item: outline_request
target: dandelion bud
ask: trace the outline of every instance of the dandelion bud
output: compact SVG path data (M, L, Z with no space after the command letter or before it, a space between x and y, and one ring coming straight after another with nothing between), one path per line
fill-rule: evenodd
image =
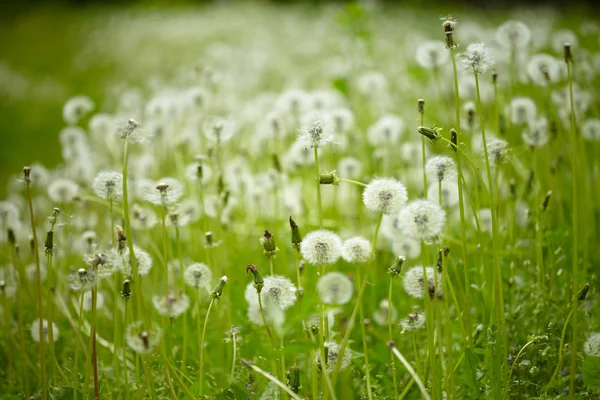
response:
M31 167L27 166L26 165L23 169L23 181L27 184L29 185L31 182Z
M16 247L16 238L15 233L13 229L9 227L7 231L8 242L13 248Z
M498 76L498 72L495 70L493 70L492 73L492 83L495 85L497 82Z
M132 296L132 292L130 286L130 281L128 280L124 280L123 284L123 288L121 292L121 296L126 300L127 300Z
M300 380L300 369L293 365L287 373L287 386L295 393L299 393L300 387L301 389Z
M434 156L427 161L426 166L426 172L429 180L434 181L442 181L451 179L456 176L456 165L453 159L449 157L445 156Z
M54 248L53 243L53 237L54 231L51 230L47 232L45 242L44 244L45 250L47 254L52 254L53 248Z
M548 191L547 192L545 198L541 206L542 211L546 211L547 208L550 200L551 194L552 196L552 191L550 190Z
M339 185L340 179L337 174L335 170L330 172L322 174L319 175L319 183L324 185L328 184Z
M29 235L29 239L30 249L32 253L35 251L35 247L34 242L33 235Z
M120 254L125 249L126 237L122 228L123 227L121 227L117 225L115 229L116 229L117 238L118 242L118 250Z
M566 63L572 63L573 61L571 49L571 44L569 43L565 43L564 46L564 58Z
M434 127L432 128L421 126L420 125L417 129L418 133L428 138L433 142L437 140L439 135L439 132L443 129Z
M177 212L172 212L168 214L172 225L177 227L179 224L179 213Z
M210 232L206 232L205 235L207 247L212 247L213 243L213 233L209 231Z
M388 268L387 272L393 279L397 278L400 274L401 272L402 266L406 258L402 256L398 256L392 265Z
M219 281L215 287L211 292L211 297L214 299L219 299L221 295L227 281L227 276L222 276Z
M254 286L257 292L259 293L261 292L264 285L264 280L262 276L257 268L254 264L248 264L246 268L246 273L248 273L249 272L253 274L254 278Z
M418 110L419 114L423 114L424 112L424 108L425 100L423 99L418 99Z
M453 128L451 129L450 130L451 140L452 146L450 146L456 153L458 145L457 131Z
M583 301L586 299L590 286L590 285L591 284L587 283L579 290L578 295L578 301Z
M276 245L272 234L267 230L266 229L264 235L260 238L260 242L263 246L264 248L264 252L265 256L269 257L274 257L279 250Z
M297 251L299 251L300 243L302 242L302 238L298 226L292 218L290 215L289 222L291 229L291 241L294 247Z

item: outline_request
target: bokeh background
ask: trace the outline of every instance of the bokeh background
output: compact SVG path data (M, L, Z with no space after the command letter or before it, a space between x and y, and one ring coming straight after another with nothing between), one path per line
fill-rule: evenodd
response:
M24 164L38 162L53 168L61 159L58 135L63 126L62 107L65 101L74 95L85 94L96 102L96 111L112 111L111 95L128 87L146 87L153 78L170 76L195 63L201 55L195 49L227 37L229 41L247 40L248 33L253 31L252 23L268 16L277 15L294 24L294 15L299 16L298 23L304 18L330 16L331 24L341 24L352 3L315 1L303 2L278 1L270 2L227 1L211 2L125 1L81 1L4 1L0 17L0 143L0 196ZM431 22L431 15L452 14L460 18L461 14L480 15L482 24L487 20L499 21L511 15L535 17L537 13L560 15L561 22L573 26L584 19L599 18L592 1L579 2L471 1L433 2L429 0L414 0L409 2L363 2L362 6L369 11L364 22L377 41L377 34L384 34L379 28L378 19L385 15L387 21L394 17L397 21L397 34L410 40L410 33L401 27L405 18L420 18ZM237 13L255 14L245 26L236 19L236 26L231 26L231 15ZM432 36L439 33L439 26L431 26ZM307 31L307 40L317 40Z

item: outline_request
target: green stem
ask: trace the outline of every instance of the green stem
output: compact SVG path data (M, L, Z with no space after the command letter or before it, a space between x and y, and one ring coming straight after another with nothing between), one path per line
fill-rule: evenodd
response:
M392 304L393 294L393 280L390 276L390 281L388 293L388 311L387 315L388 325L388 339L391 343L393 340L392 316L393 302ZM398 397L398 386L397 373L395 365L395 358L391 353L391 365L393 381L394 392L394 397Z
M74 366L73 373L73 390L74 400L77 400L78 389L79 385L78 367L79 355L79 349L80 341L76 339L75 348ZM83 294L82 292L79 305L78 326L78 334L81 338L81 323L83 316Z
M283 383L275 377L265 371L254 365L249 363L242 359L241 363L248 368L261 375L267 379L275 384L288 394L292 399L297 400L303 400Z
M94 378L94 396L95 400L100 400L99 391L98 371L97 358L97 340L96 336L97 322L97 288L94 286L92 289L92 333L91 331L92 339L92 362Z
M510 383L513 372L519 358L525 349L532 344L536 343L538 340L537 338L532 340L527 343L522 347L513 361L512 364L505 387L503 399L507 398Z
M322 205L321 198L321 194L319 174L320 174L318 158L318 147L315 146L313 150L314 150L315 171L316 173L315 179L317 190L317 200L319 220L319 227L322 228L323 226Z
M353 180L340 178L340 181L343 182L354 184L359 186L366 187L367 185L367 184L357 181Z
M168 256L168 238L166 226L166 217L167 211L166 206L163 206L162 211L162 216L161 220L163 239L163 252L164 256L163 265L164 276L162 278L164 282L164 295L168 297L169 291L169 279Z
M203 369L204 347L206 330L209 316L215 299L213 296L210 301L207 312L204 322L204 327L203 325L201 340L200 345L199 376L200 374L199 391L199 396L202 397L203 393L203 380L204 378ZM200 316L197 317L200 319Z
M366 333L364 321L364 314L362 302L362 298L358 303L359 309L359 322L361 329L361 334L364 356L365 366L366 382L367 396L369 400L373 399L372 395L370 374L369 359L368 355L369 351L366 339ZM361 286L360 265L357 268L357 286ZM391 309L388 309L388 315L391 315ZM365 280L367 280L367 275L365 275Z
M416 384L419 388L423 397L427 400L432 400L428 393L423 383L412 367L392 342L388 343L388 344L393 354L397 357L407 370Z

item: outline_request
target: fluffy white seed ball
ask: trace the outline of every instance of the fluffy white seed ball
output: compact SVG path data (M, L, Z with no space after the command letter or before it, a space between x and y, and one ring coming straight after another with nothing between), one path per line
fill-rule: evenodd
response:
M340 237L332 231L322 229L314 231L308 233L301 242L300 251L305 260L314 265L327 264L333 264L340 258L342 251L342 241Z
M405 204L408 198L406 187L400 182L392 178L376 178L369 183L363 192L363 201L367 209L371 211L388 215L398 212L401 207Z
M431 241L441 234L442 229L445 223L446 219L445 211L437 204L428 200L415 200L402 209L399 214L400 228L406 235L424 241Z
M366 238L362 237L354 237L344 241L342 248L342 256L347 262L355 264L366 263L369 259L371 255L371 243Z
M347 303L351 300L353 293L353 283L345 274L337 272L332 272L326 274L319 279L317 285L317 289L319 296L323 303L328 304L342 305Z

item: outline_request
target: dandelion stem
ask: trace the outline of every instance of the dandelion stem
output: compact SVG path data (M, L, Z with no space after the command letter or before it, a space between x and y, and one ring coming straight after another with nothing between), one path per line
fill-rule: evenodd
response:
M516 365L519 358L526 348L532 344L537 343L538 339L539 338L534 338L534 339L528 342L522 347L513 361L512 364L505 387L503 399L507 398L510 383L512 375Z
M48 383L46 379L45 354L45 338L43 326L43 309L42 292L39 251L38 245L37 232L35 225L35 219L31 191L31 184L29 180L26 180L28 204L33 238L34 255L36 266L36 281L37 287L38 307L39 329L39 335L40 339L39 344L40 370L40 377L42 385L42 399L46 400L48 393Z
M322 204L321 199L320 178L319 177L320 172L319 168L318 155L318 147L315 146L313 150L314 150L315 172L316 172L315 179L317 190L317 200L319 220L319 227L322 229L323 225Z
M393 353L400 361L408 371L412 378L419 388L423 397L427 400L432 400L428 393L423 383L410 364L399 351L396 347L393 342L388 342L388 346Z
M275 343L270 329L265 316L261 298L260 292L257 292L258 301L260 313L267 332L273 349L275 348Z
M215 299L216 298L212 297L211 298L207 311L204 322L200 344L200 348L199 371L200 378L199 387L199 396L202 397L203 393L203 380L204 378L203 369L204 347L206 330L209 316ZM198 314L198 320L200 317Z
M302 399L278 379L267 372L252 364L243 359L239 361L246 367L261 375L278 386L289 395L292 399L297 400L302 400Z
M168 297L169 291L169 279L168 256L168 238L166 226L166 218L167 210L164 205L162 208L162 215L161 222L163 238L163 252L164 256L163 265L164 277L163 275L164 287L164 295Z
M96 338L97 320L97 288L94 286L92 289L92 347L92 362L94 378L94 398L98 400L100 399L99 392L98 372L97 359L97 342Z
M388 329L388 340L393 342L392 311L393 304L392 302L393 296L393 280L390 276L390 281L388 293L388 311L387 315ZM398 397L398 386L397 373L395 365L395 358L391 354L391 363L393 382L394 392L394 397Z
M367 184L354 180L347 179L341 178L340 177L340 181L343 182L354 184L359 186L366 187L367 185Z
M368 355L369 351L366 339L366 333L364 321L364 314L362 302L362 298L358 303L359 309L359 322L361 329L361 333L365 365L366 386L367 392L367 396L369 400L372 400L371 380L370 375L369 359ZM357 286L361 286L360 265L357 265ZM367 274L365 274L365 282L367 279ZM388 310L388 316L392 313Z
M232 337L233 351L232 362L232 366L230 375L229 386L231 386L233 382L234 378L235 369L237 353L236 331L236 328L233 324L231 328Z

